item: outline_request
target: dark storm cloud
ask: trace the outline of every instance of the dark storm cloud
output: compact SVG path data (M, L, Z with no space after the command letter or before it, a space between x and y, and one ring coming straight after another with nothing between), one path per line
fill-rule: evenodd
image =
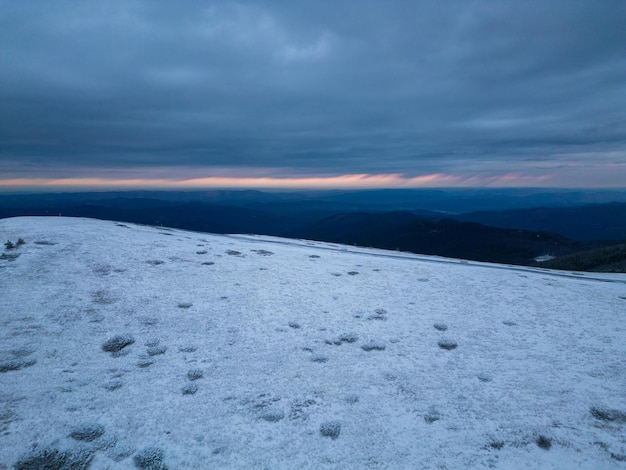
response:
M355 1L176 2L151 0L115 2L93 1L0 1L0 171L8 176L71 168L175 166L284 168L295 173L403 172L409 174L495 169L506 171L536 166L541 162L570 164L579 154L606 163L625 164L626 111L623 82L625 74L626 12L622 1L481 1L475 2Z

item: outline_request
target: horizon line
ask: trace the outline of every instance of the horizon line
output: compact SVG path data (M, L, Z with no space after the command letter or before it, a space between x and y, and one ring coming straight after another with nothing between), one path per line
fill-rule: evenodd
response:
M359 173L330 176L309 176L287 177L257 176L246 177L216 176L186 178L150 177L117 178L113 177L9 178L0 179L0 192L51 191L118 190L201 190L217 189L316 190L414 189L590 189L626 189L624 186L614 186L609 184L581 185L559 183L549 175L530 176L519 173L507 173L495 175L460 175L439 173L410 177L398 173L380 174Z

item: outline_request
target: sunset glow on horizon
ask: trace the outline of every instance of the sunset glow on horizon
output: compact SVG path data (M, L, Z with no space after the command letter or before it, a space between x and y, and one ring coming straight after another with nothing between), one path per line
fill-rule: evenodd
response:
M269 189L364 189L458 187L526 187L530 185L543 186L550 181L549 177L532 177L516 174L507 174L487 177L481 176L470 177L457 175L436 174L408 177L401 174L346 174L333 176L275 177L234 177L214 176L194 178L118 178L96 177L76 177L51 179L45 178L20 178L0 180L0 190L17 190L37 188L51 190L59 189L74 190L81 190L93 188L114 190L128 188L137 189L147 188L154 189L189 189L234 188Z

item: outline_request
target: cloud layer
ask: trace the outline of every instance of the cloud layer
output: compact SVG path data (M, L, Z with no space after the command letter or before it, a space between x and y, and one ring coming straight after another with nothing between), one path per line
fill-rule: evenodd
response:
M317 177L362 174L402 174L407 179L439 174L488 179L510 174L562 185L606 185L609 180L626 181L626 101L623 82L626 71L624 9L622 2L572 1L453 2L375 1L327 1L217 2L136 0L122 2L20 1L0 0L0 163L2 178L100 177L102 169L136 173L156 167L186 173L186 177L220 177L225 170L233 177Z

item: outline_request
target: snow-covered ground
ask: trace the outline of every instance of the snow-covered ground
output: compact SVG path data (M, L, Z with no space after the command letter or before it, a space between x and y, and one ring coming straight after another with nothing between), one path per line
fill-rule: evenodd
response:
M428 469L492 468L593 469L626 468L626 275L583 275L475 263L321 243L252 236L222 236L86 219L32 217L0 220L0 241L27 242L0 255L0 468L32 468L51 463L97 468L377 469Z

